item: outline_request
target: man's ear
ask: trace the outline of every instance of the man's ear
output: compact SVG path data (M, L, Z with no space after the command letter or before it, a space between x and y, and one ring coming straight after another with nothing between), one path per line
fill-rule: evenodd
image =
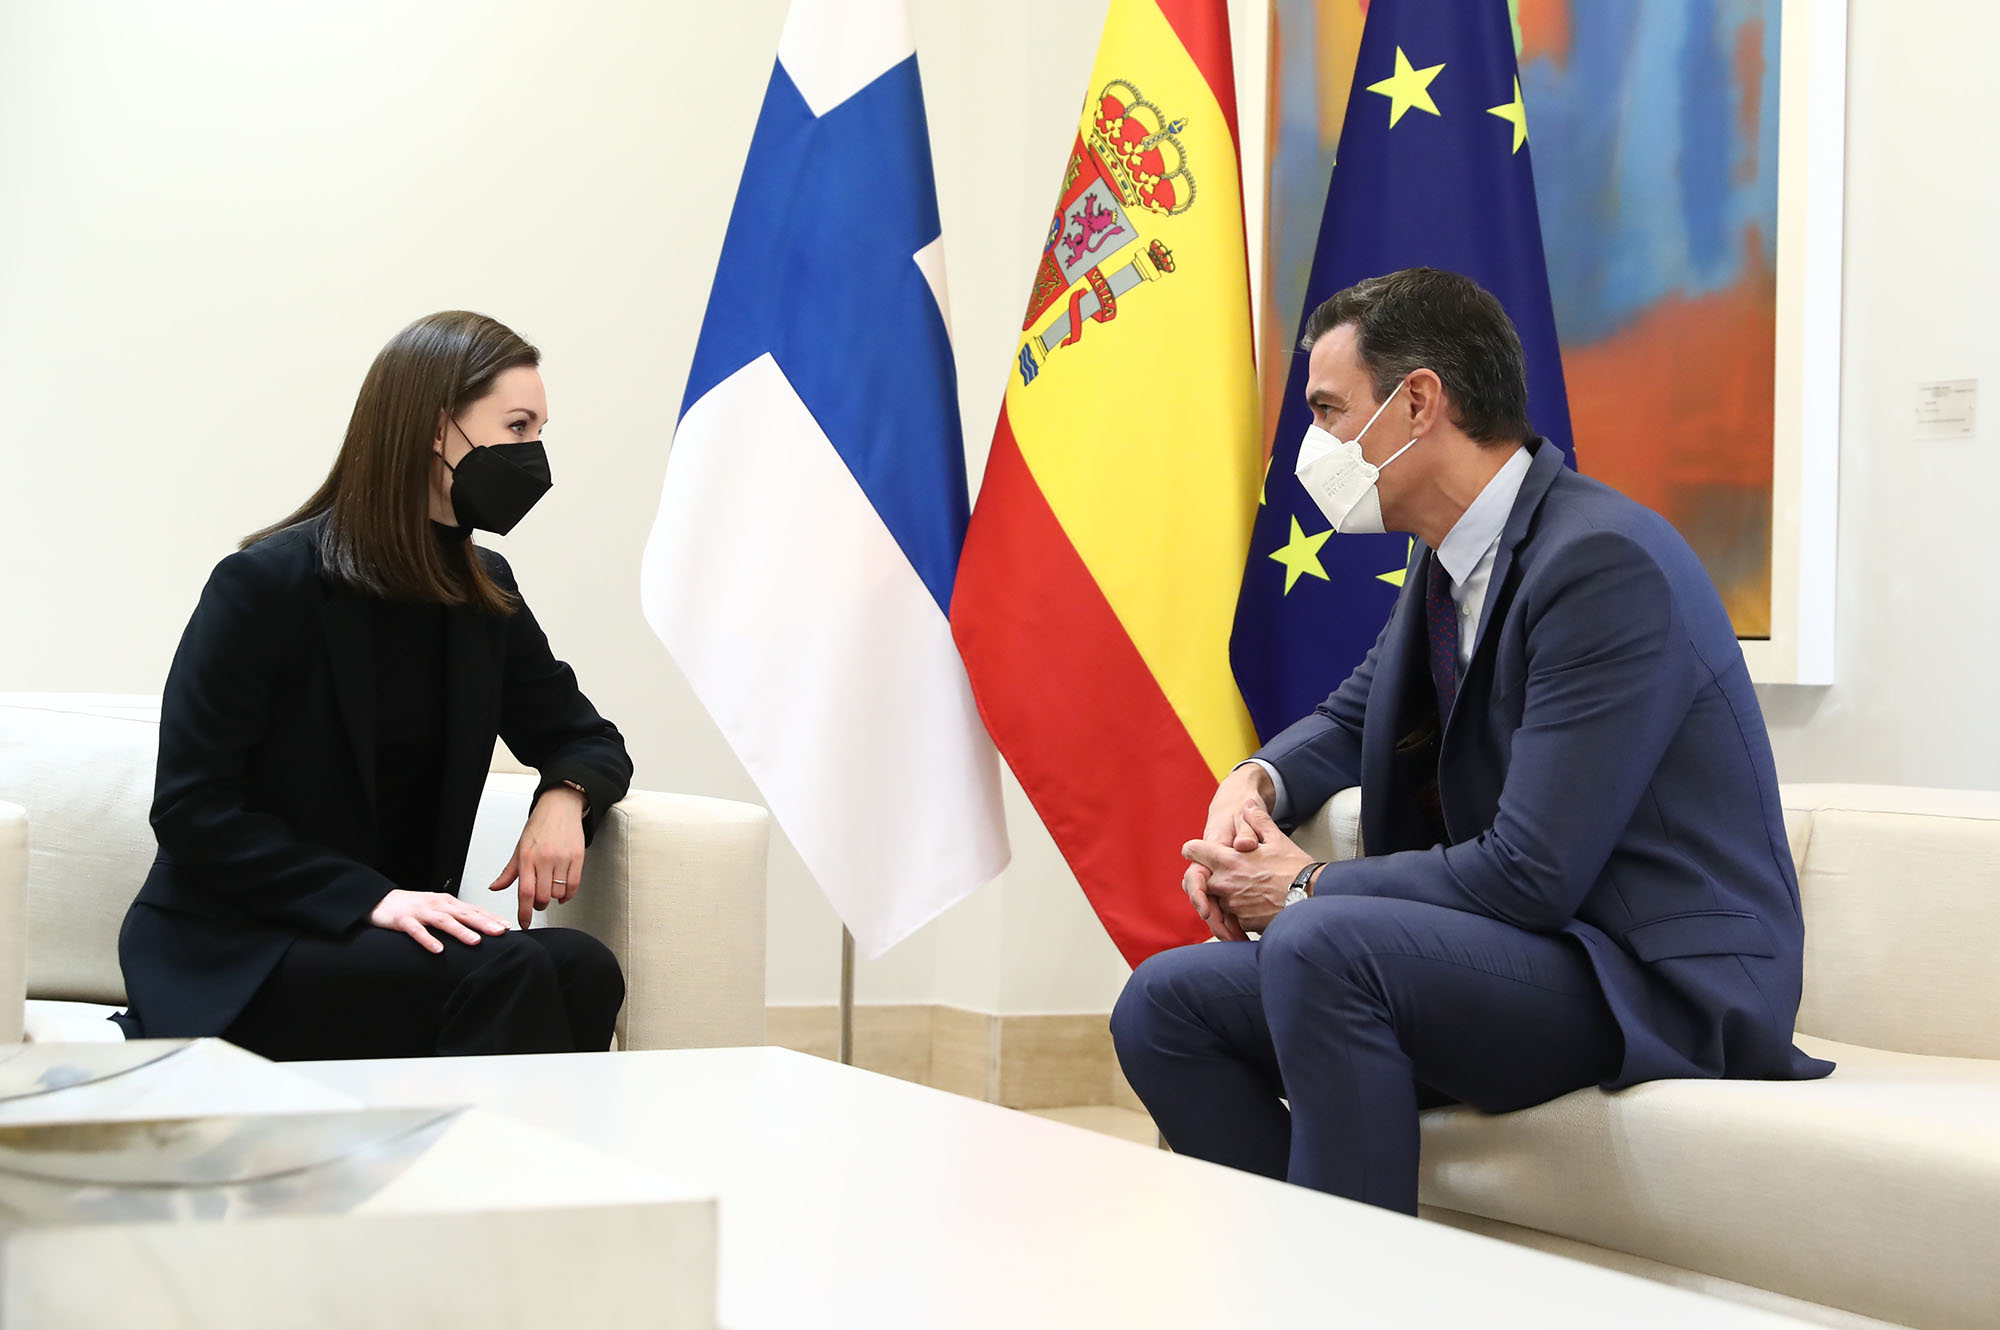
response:
M1427 432L1444 417L1444 396L1441 380L1435 372L1425 367L1412 372L1407 380L1408 416L1413 435Z

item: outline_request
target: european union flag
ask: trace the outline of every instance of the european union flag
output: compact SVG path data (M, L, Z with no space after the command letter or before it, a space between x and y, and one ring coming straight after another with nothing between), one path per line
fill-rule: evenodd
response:
M1306 314L1332 294L1363 279L1418 265L1449 269L1473 278L1499 299L1517 327L1526 354L1530 417L1536 430L1574 459L1562 369L1550 296L1507 0L1373 0L1367 17L1304 306ZM1269 472L1243 579L1231 644L1232 666L1259 735L1266 740L1317 706L1367 654L1385 622L1403 581L1410 545L1403 535L1339 536L1294 476L1298 447L1311 419L1303 397L1308 357L1297 353L1288 376Z

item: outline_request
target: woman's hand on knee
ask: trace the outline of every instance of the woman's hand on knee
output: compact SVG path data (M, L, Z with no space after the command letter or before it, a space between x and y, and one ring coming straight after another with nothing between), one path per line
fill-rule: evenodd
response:
M518 885L518 920L523 929L530 927L533 912L544 910L551 902L564 903L575 897L585 854L583 827L584 802L582 796L568 786L548 789L534 804L512 859L488 890L499 891L511 885Z
M397 889L386 894L370 914L369 921L374 927L405 932L432 954L443 952L443 944L430 930L435 929L468 945L476 945L483 935L497 935L508 930L505 921L485 910L445 893L420 892Z

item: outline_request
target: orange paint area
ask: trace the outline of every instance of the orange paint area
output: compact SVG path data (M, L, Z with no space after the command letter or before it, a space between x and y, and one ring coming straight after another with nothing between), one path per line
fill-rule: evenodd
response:
M1663 301L1622 331L1596 344L1566 347L1563 365L1580 470L1661 513L1686 537L1716 582L1740 637L1768 637L1771 620L1771 505L1774 415L1771 394L1775 357L1774 281L1768 267L1757 261L1736 286L1706 296ZM1748 238L1753 256L1762 251L1753 233Z
M1525 64L1539 57L1546 57L1559 64L1567 59L1571 38L1569 0L1519 0L1518 13L1522 45L1518 56L1520 63Z

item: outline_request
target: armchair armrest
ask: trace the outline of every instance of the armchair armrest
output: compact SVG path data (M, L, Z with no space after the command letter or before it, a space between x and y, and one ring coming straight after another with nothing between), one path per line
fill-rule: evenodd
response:
M1358 786L1339 791L1309 818L1301 822L1292 834L1292 839L1317 860L1333 862L1362 857L1364 853L1360 832L1361 790Z
M0 802L0 1044L18 1043L22 1038L26 998L26 957L28 849L28 822L26 810L14 804Z
M584 929L613 949L624 971L628 992L618 1023L619 1047L629 1049L759 1045L764 1042L766 877L770 814L760 806L713 798L635 790L606 813L588 854L578 896L569 904L550 908L550 922Z

